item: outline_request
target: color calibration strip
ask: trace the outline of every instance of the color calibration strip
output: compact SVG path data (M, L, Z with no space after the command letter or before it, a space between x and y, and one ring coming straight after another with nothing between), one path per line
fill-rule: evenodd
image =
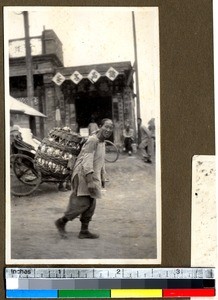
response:
M140 279L139 280L129 279L118 280L114 279L101 279L103 280L92 279L32 279L7 278L6 283L6 297L9 298L91 298L123 298L127 297L132 298L148 297L152 298L175 297L211 297L215 296L215 279L172 279L168 280L164 279L152 279L148 280Z
M51 298L55 299L62 298L168 298L209 297L215 297L215 273L213 268L137 268L125 268L117 269L113 268L103 269L98 268L94 269L88 268L75 269L67 268L6 268L5 274L6 280L6 298L11 298L15 299L20 298Z
M157 289L117 289L113 290L6 290L6 298L14 298L12 299L21 298L51 298L55 299L62 298L167 298L171 297L174 298L178 297L182 298L191 297L215 297L215 289L169 289L171 290L163 289L165 290Z

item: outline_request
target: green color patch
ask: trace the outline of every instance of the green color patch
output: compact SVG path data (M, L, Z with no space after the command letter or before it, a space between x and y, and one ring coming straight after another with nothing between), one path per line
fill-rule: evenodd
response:
M111 291L109 290L60 290L59 293L59 298L111 298Z

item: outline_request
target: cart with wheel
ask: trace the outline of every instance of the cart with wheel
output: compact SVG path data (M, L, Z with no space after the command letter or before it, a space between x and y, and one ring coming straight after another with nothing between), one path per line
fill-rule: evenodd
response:
M70 179L72 171L72 166L75 161L77 156L84 141L82 137L71 133L66 130L58 129L54 129L49 135L49 137L44 139L43 140L37 151L30 145L21 140L19 137L14 139L11 145L10 168L10 172L11 194L17 196L27 196L34 192L42 183L57 183L64 182Z
M43 140L37 151L30 145L24 142L19 136L15 137L11 145L10 168L10 172L11 194L17 196L27 196L31 194L43 183L56 183L65 182L69 180L71 176L73 166L77 156L79 153L81 148L85 141L85 139L80 136L71 133L65 129L65 130L59 128L51 131L48 137ZM106 153L105 160L108 162L114 162L118 159L119 153L115 145L110 141L105 141L106 145Z
M113 162L117 161L117 160L119 157L119 151L117 147L114 143L109 140L105 140L105 161L108 162L112 163Z

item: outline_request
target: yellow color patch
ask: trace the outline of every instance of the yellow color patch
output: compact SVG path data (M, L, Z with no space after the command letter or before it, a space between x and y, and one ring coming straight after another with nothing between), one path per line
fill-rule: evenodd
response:
M160 289L114 289L112 290L111 291L111 298L140 298L147 297L158 298L162 298L162 290Z

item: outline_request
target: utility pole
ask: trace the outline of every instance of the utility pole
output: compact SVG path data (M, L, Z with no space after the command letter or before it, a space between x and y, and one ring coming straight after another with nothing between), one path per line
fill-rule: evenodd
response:
M32 63L32 59L30 42L29 31L29 22L28 11L23 11L24 23L25 38L25 42L26 56L25 55L26 60L26 64L27 76L26 75L27 81L27 96L31 107L32 106L33 108L34 104L33 102L34 92L33 78ZM33 134L36 135L36 126L35 117L31 116L30 117L30 129L31 129Z
M136 82L136 86L137 102L137 118L140 118L141 115L140 110L140 99L139 86L138 69L138 65L137 50L136 33L135 23L135 19L134 12L132 12L133 29L134 45L135 61L135 66Z
M134 47L135 61L134 66L135 64L136 83L136 97L137 115L137 119L141 117L140 108L140 100L139 85L138 68L137 48L136 35L135 18L134 11L132 11L132 17L133 29ZM141 139L140 135L140 131L138 127L138 143L140 143Z

